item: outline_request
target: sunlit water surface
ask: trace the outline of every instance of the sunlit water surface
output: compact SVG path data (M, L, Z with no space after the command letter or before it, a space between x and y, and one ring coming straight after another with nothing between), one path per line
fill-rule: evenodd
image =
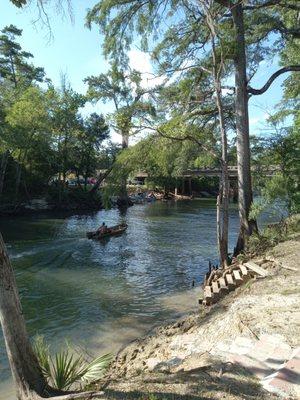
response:
M56 349L63 345L66 339L94 355L107 351L116 352L122 345L144 333L154 325L176 317L179 313L197 308L197 288L190 292L194 280L197 286L202 282L209 260L217 262L215 201L204 200L196 201L160 202L132 207L122 214L117 210L103 211L89 215L63 216L43 215L0 220L0 228L8 247L15 273L30 337L40 333ZM84 232L97 228L103 220L110 226L124 221L129 225L126 233L118 237L113 237L103 242L87 240ZM2 336L0 342L0 399L14 398L9 369ZM238 224L237 208L232 204L230 211L230 249L234 246ZM264 221L270 220L265 216Z

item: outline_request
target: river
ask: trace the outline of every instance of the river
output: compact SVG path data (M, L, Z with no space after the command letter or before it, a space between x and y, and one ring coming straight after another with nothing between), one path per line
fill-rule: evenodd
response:
M93 214L69 216L57 215L39 215L0 220L0 227L14 267L22 304L30 336L42 334L55 351L67 340L94 355L107 351L115 352L127 342L144 333L154 325L176 317L182 312L197 308L197 289L191 290L194 281L196 285L200 284L207 269L209 260L217 262L216 235L216 218L215 201L207 200L160 202L133 206L122 214L117 209L103 210ZM103 243L86 239L85 232L97 228L103 220L110 226L125 221L129 227L122 236L110 238ZM4 343L1 336L0 341L0 400L14 398ZM230 206L230 249L235 244L238 225L238 213L235 205ZM192 293L191 298L186 293Z

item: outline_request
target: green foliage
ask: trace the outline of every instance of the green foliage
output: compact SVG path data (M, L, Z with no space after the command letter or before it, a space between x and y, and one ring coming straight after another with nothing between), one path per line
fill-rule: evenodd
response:
M124 147L127 147L128 136L133 134L142 125L145 117L155 117L155 110L151 101L146 99L146 95L149 91L141 87L141 73L135 70L128 72L124 70L114 62L111 66L110 70L105 74L103 73L98 76L92 76L85 79L88 84L88 89L87 96L89 100L96 102L100 100L104 103L109 102L115 107L115 111L110 114L109 119L114 130L122 136Z
M17 100L8 111L6 117L6 121L12 128L17 129L21 129L25 132L37 132L46 128L49 122L49 116L47 108L47 96L40 88L31 86L23 92Z
M22 34L22 30L13 25L10 25L1 30L0 41L0 77L4 78L11 82L14 86L16 88L20 86L25 87L30 85L34 82L42 82L44 78L45 73L43 68L35 67L27 61L34 56L30 53L22 50L21 45L17 42L17 38L20 38Z
M34 67L28 60L34 58L30 53L23 51L17 39L21 37L22 31L12 25L1 30L0 43L0 76L1 80L0 95L0 117L1 121L0 150L0 158L4 157L9 152L10 157L8 163L4 164L4 171L0 171L0 176L4 177L2 195L11 202L17 202L35 195L42 195L49 190L48 182L55 175L60 176L61 182L55 194L55 188L50 188L49 196L59 202L68 197L73 203L76 199L72 191L65 190L65 182L70 172L85 179L85 190L88 177L95 175L103 156L103 142L109 138L109 128L103 116L94 113L84 119L79 112L86 102L86 98L72 89L63 75L61 88L57 89L49 84L47 88L42 88L37 84L45 78L43 69ZM100 203L99 199L94 199L87 198L84 203ZM107 156L107 162L112 161Z
M64 209L71 210L78 210L76 209L84 210L99 209L102 204L102 195L98 192L91 192L88 190L84 190L84 188L79 186L80 187L67 188L69 187L56 184L58 185L52 185L47 188L47 193L46 198L49 203Z
M13 4L19 8L20 8L27 4L27 0L10 0Z
M147 49L147 44L151 43L150 51L158 73L171 79L171 83L159 92L157 115L168 122L161 124L162 133L171 135L175 140L188 139L202 147L196 165L206 164L213 165L219 157L219 139L216 134L217 115L211 71L212 57L210 42L210 34L203 10L203 2L164 0L160 2L132 0L120 1L106 0L97 3L87 14L87 25L97 24L104 35L104 54L123 68L128 64L127 52L138 34L143 49ZM243 4L247 61L247 75L253 77L263 62L273 63L275 53L280 55L282 65L299 65L299 9L295 0L288 4L271 3L266 6L263 0ZM216 58L220 66L220 77L223 82L232 74L234 66L233 61L237 51L236 44L236 34L229 9L225 3L218 0L210 4L210 12L213 18L216 35ZM296 175L289 167L282 171L281 177L275 177L269 182L260 178L260 186L266 185L264 192L267 204L275 194L288 198L290 210L297 210L299 201L299 183L293 183ZM292 73L285 82L286 89L285 100L289 99L289 107L283 107L282 116L293 115L299 121L297 101L299 85L298 73ZM234 94L229 92L222 96L227 129L234 129L233 100ZM275 152L270 149L263 152L272 163L280 164L278 153L274 161ZM162 159L167 160L169 156L161 150ZM163 176L169 175L167 170L162 167ZM232 152L231 159L236 163L236 155ZM290 152L295 164L297 157ZM177 166L170 162L170 169ZM211 149L215 155L211 161Z
M86 362L82 356L77 356L68 344L67 349L59 352L52 357L50 353L50 347L45 342L43 337L39 336L35 338L34 349L44 376L51 386L58 389L63 390L61 389L68 390L74 383L83 382L86 384L93 382L101 376L110 364L112 357L110 354L106 354L95 359L90 362Z
M289 235L300 231L300 218L299 214L290 217L286 219L282 219L279 223L274 224L270 224L259 234L253 234L249 239L246 250L247 252L255 254L262 254L267 250L273 247L280 242L288 239Z
M298 161L300 158L300 149L299 145L300 139L300 131L296 127L283 129L278 133L271 136L267 139L260 140L260 145L257 144L253 150L253 155L255 159L256 166L261 167L255 177L255 186L260 190L262 197L258 202L254 203L251 213L251 217L257 217L261 211L272 205L277 200L283 200L287 205L289 212L296 213L300 211L300 165ZM266 169L276 167L279 169L277 173L271 177L266 177L264 171Z

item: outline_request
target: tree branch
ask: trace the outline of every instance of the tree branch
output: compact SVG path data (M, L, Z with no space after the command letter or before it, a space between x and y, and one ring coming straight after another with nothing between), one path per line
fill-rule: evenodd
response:
M247 89L249 94L258 95L262 94L267 91L276 78L282 74L287 72L296 71L300 71L300 65L294 65L290 66L284 67L275 72L268 80L263 87L259 89L255 89L250 86L249 85Z
M244 11L253 10L264 8L268 7L277 6L284 8L286 8L298 11L300 10L300 6L298 6L295 4L284 2L281 0L269 0L264 3L250 6L244 6L243 9Z

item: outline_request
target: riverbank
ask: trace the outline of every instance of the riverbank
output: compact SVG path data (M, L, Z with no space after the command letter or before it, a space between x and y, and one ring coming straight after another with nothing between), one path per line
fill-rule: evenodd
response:
M294 370L286 379L280 378L280 371L275 378L275 385L271 376L288 360L293 356L293 352L300 347L299 311L300 297L299 289L300 285L300 233L298 228L298 232L291 234L286 241L278 244L264 254L265 262L262 267L270 273L267 278L252 280L227 296L217 304L209 308L200 308L199 312L184 317L174 324L157 328L146 337L136 340L119 352L107 374L96 387L105 387L105 397L115 399L119 398L142 399L222 399L236 400L255 399L272 399L278 397L269 390L282 394L284 398L299 398L299 387L294 384L299 378L298 372L299 364L295 361ZM289 384L287 389L282 387L284 382Z
M77 193L75 196L69 196L65 199L61 201L48 200L47 197L32 198L31 200L15 203L0 204L0 217L16 216L14 217L38 214L42 212L46 213L59 212L77 213L80 212L91 212L103 209L103 207L100 196L90 195L87 193L83 193L80 198Z
M0 229L6 242L16 275L18 287L22 297L22 304L29 334L32 339L37 334L43 336L54 352L64 348L66 339L93 357L109 352L114 353L137 337L144 336L153 326L176 320L181 316L198 307L196 289L194 298L189 299L183 308L186 290L189 294L194 282L196 286L203 280L209 261L216 263L215 218L215 201L189 201L148 203L131 207L124 211L116 208L93 213L68 216L63 213L40 214L27 217L0 218ZM95 230L104 220L108 226L123 222L129 225L124 235L111 238L103 243L87 240L86 231ZM0 399L8 400L6 380L11 376L3 343L0 339ZM230 249L234 246L236 239L235 233L238 229L238 212L233 205L230 210ZM265 215L264 224L271 222L271 217ZM182 243L189 244L182 249ZM176 296L175 307L172 300Z

